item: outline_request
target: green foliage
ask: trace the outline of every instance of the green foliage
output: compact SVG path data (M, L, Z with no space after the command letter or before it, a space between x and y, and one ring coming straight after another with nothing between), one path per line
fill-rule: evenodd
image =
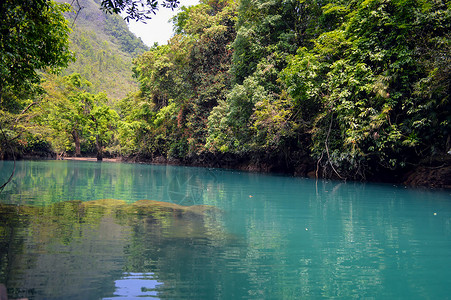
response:
M177 34L169 45L156 47L136 60L135 70L141 85L141 96L149 101L152 113L145 122L147 131L142 131L141 142L146 145L160 145L157 151L161 156L176 152L179 157L207 151L240 154L262 152L280 153L309 152L327 174L345 178L362 178L381 169L396 169L427 155L446 151L450 146L449 79L449 20L450 14L448 6L438 1L386 1L380 0L319 2L305 1L242 0L236 9L233 3L213 1L182 10L173 20Z
M169 45L158 46L153 48L136 59L134 71L139 82L141 91L144 96L148 98L159 108L166 106L169 99L184 99L190 96L191 89L190 82L185 79L188 76L186 67L190 45L184 40L179 37L174 37Z
M67 5L57 4L50 1L36 1L32 3L11 0L0 3L0 13L1 17L0 26L0 97L2 107L10 105L11 97L19 93L36 91L40 78L37 71L41 69L47 69L52 72L56 72L67 65L72 56L68 49L68 37L70 29L62 14L70 9Z
M47 129L50 139L54 151L61 153L68 151L74 151L77 156L81 155L82 150L86 152L95 152L100 156L104 150L104 147L113 141L116 123L118 118L117 113L106 105L108 101L105 93L93 94L85 91L91 84L76 73L61 79L50 78L44 85L47 91L44 101L40 106L41 111L34 121Z
M167 45L155 46L133 59L133 70L140 91L133 91L129 64L133 56L144 50L142 43L131 35L117 17L97 15L91 10L81 18L72 36L74 50L77 54L78 64L69 66L65 78L48 75L44 86L47 91L41 114L34 107L37 102L32 92L40 87L35 77L31 76L26 89L8 77L2 81L2 118L11 124L26 107L26 121L15 127L42 141L49 141L57 150L93 151L102 152L105 147L122 154L139 154L150 157L185 158L207 152L218 152L251 155L257 153L292 155L307 154L314 158L325 175L343 178L362 178L382 170L395 170L429 156L447 152L451 146L450 79L450 4L442 1L400 0L312 1L242 0L238 2L221 0L203 0L199 5L183 9L173 20L176 34ZM114 12L122 10L131 2L103 2L104 8L113 3L126 5L108 9ZM63 55L60 62L43 64L54 67L62 66L69 57ZM6 135L13 137L15 131L8 127ZM108 97L101 93L104 86L108 86ZM53 139L44 139L46 132L52 132ZM2 74L9 72L6 64L2 64ZM86 5L95 7L95 2L88 0ZM106 105L114 104L118 114ZM12 42L2 38L2 46ZM56 21L64 33L63 23ZM112 101L106 98L124 99ZM27 74L25 69L17 72Z
M265 98L255 104L255 108L252 117L251 116L252 123L251 127L255 134L254 140L256 145L262 148L266 151L279 151L290 139L294 137L297 124L292 121L293 109L291 100L286 98L286 95L282 95L279 99L273 99Z
M235 81L240 84L249 76L255 72L260 61L275 54L282 56L295 53L297 48L309 42L315 35L313 28L318 25L320 13L320 5L315 1L300 1L296 0L290 1L268 0L241 0L238 12L238 29L236 38L233 44L234 51L232 71L235 77ZM278 71L285 67L285 60L279 60L275 66Z
M138 148L147 155L182 158L192 154L205 151L204 147L207 134L207 120L211 111L220 101L225 99L231 80L228 71L230 66L232 53L229 47L235 36L234 27L236 10L233 2L213 1L185 9L173 20L178 34L171 39L168 45L156 46L136 59L134 70L140 84L140 93L135 101L142 103L153 111L144 119L146 125L135 129L139 138L135 140L135 146L129 148ZM122 110L125 117L137 112Z
M286 96L282 83L279 79L279 73L287 66L287 57L295 53L297 48L301 45L310 43L310 39L317 33L311 27L319 22L320 8L316 2L310 1L245 1L240 2L238 12L237 35L232 45L234 50L232 63L230 71L233 75L235 84L231 88L227 98L210 117L207 145L208 149L240 153L252 151L268 151L273 148L281 151L292 142L289 139L294 137L293 133L298 126L289 120L282 121L282 118L289 118L294 112L294 107ZM229 130L223 130L226 123Z
M224 106L216 110L209 120L210 134L207 140L208 144L212 150L218 150L230 152L245 152L250 146L252 142L253 131L251 127L250 117L253 113L255 104L262 102L267 101L270 96L254 77L246 78L243 85L235 85L228 95L226 103L220 104ZM225 124L230 129L224 132L223 128ZM215 144L215 148L211 148Z
M55 74L62 68L67 66L72 57L68 49L68 37L70 30L68 24L62 15L69 9L68 5L57 4L51 1L42 0L28 1L7 0L0 3L0 124L1 133L0 157L4 156L6 151L16 153L31 143L27 141L34 139L39 140L40 136L35 136L29 121L32 116L31 108L39 102L38 98L41 92L39 71L44 69Z
M143 44L142 40L138 38L132 33L129 30L126 23L122 20L120 16L116 15L106 15L105 22L105 29L106 33L110 34L117 39L117 44L119 44L121 51L128 53L133 56L139 55L148 50L148 48Z
M118 103L118 108L120 117L117 124L118 139L120 147L120 154L128 155L129 154L138 153L142 149L147 148L143 141L145 140L145 135L150 129L150 123L155 113L153 109L153 105L146 101L137 93L134 94L130 94Z
M301 110L303 120L313 120L310 124L312 132L312 149L314 156L325 161L343 176L350 177L362 176L381 167L394 169L426 153L432 154L439 149L445 152L449 130L448 123L450 106L448 96L442 91L449 90L449 67L442 66L442 78L448 82L440 81L441 92L426 83L434 76L430 66L436 63L437 57L423 55L422 51L440 51L444 44L449 46L449 10L445 5L437 3L426 7L422 1L374 1L356 2L351 13L337 29L324 33L317 38L312 49L301 49L283 72L283 78L292 97ZM423 93L426 89L434 92L427 95ZM435 30L442 25L445 31ZM428 42L418 43L423 37ZM430 21L435 26L427 26Z

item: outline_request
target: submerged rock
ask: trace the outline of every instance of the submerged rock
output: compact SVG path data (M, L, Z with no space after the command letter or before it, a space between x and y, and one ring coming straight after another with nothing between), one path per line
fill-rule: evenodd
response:
M170 282L172 273L180 274L184 268L212 255L221 255L221 247L227 244L231 235L227 234L222 222L220 209L207 205L185 206L158 201L144 200L131 203L122 200L108 199L85 201L68 201L56 203L45 207L0 204L0 247L3 269L8 271L8 288L15 293L14 298L33 296L36 290L43 295L56 295L55 299L63 299L72 295L81 298L103 298L105 295L92 296L93 291L85 288L93 283L106 281L103 286L110 284L113 290L115 276L126 270L132 272L152 272L163 281ZM182 262L175 258L183 257ZM21 277L16 274L26 274Z
M213 206L205 205L184 206L172 203L152 200L141 200L130 204L123 200L109 199L100 199L85 202L79 201L66 201L43 207L7 205L0 205L0 219L17 220L21 218L22 222L40 224L40 228L47 228L39 232L40 238L47 240L54 238L67 241L72 240L72 233L79 229L82 224L89 224L92 228L100 225L107 217L119 225L134 228L141 228L142 233L169 238L204 238L222 240L225 236L222 224L222 211Z
M220 210L213 206L205 205L201 205L185 206L173 203L159 201L151 200L139 200L131 205L136 208L146 208L150 210L156 210L176 212L185 214L189 214L189 213L201 216L210 213L216 213Z
M221 211L213 206L204 205L184 206L172 203L150 200L140 200L125 207L121 213L125 214L122 219L127 221L130 226L141 226L144 232L148 234L166 238L184 238L182 239L201 238L216 239L221 240L225 236L221 224Z

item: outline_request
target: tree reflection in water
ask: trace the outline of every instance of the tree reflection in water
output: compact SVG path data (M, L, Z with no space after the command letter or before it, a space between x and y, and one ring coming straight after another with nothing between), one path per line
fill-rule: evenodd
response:
M223 230L221 223L221 212L213 207L203 205L186 207L170 203L144 200L131 204L118 200L99 200L90 202L72 201L63 202L45 207L0 205L0 256L1 260L0 281L6 284L10 298L25 297L32 299L89 299L152 296L176 297L182 293L186 294L192 288L202 286L201 281L216 275L217 268L212 262L230 238ZM197 268L198 264L210 264L212 268ZM206 288L205 297L216 289Z

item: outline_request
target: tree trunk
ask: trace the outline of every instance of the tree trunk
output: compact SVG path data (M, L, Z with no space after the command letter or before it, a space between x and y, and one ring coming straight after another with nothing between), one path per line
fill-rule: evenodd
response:
M80 157L81 155L80 138L77 130L73 130L72 132L73 140L74 138L75 148L75 155L76 157Z
M96 145L97 155L97 159L98 161L102 161L103 159L103 151L102 147L101 142L98 135L96 135Z

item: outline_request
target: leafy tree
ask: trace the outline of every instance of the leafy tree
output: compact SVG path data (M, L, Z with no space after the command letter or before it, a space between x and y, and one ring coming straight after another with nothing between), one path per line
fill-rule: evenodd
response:
M189 14L189 18L185 25L183 30L185 33L195 37L189 58L189 78L194 92L193 96L187 104L185 111L185 117L189 136L188 140L189 146L189 153L200 153L205 151L206 138L208 134L208 118L213 108L217 105L219 101L225 100L227 93L231 86L231 75L229 71L233 52L231 51L230 47L236 35L235 28L236 6L233 2L221 1L210 1L210 3L197 6L190 9Z
M106 105L107 99L105 93L94 94L84 91L91 84L78 74L72 74L72 75L64 77L58 86L52 88L45 84L48 91L46 98L46 102L42 104L42 110L39 117L36 118L36 122L42 126L47 126L50 131L53 138L51 141L55 150L62 153L75 148L75 156L81 156L82 146L87 150L94 148L98 159L101 160L103 156L104 146L112 141L114 132L115 124L118 118L117 113Z
M91 141L95 143L95 145L97 160L103 160L104 147L113 139L115 131L116 123L118 118L118 114L113 110L109 107L105 105L106 99L103 94L97 97L98 104L94 106L90 113L90 117L88 125L88 132Z
M312 149L315 157L339 177L362 178L381 169L396 169L427 154L431 155L445 149L449 134L449 98L444 91L449 90L449 69L437 61L443 59L424 55L425 52L434 53L443 47L449 47L449 9L444 3L416 1L388 1L374 0L354 2L345 8L348 14L344 21L334 30L322 34L315 40L313 49L300 49L297 55L292 58L283 76L289 91L299 109L303 120L311 124L312 140ZM441 69L440 80L434 70Z
M234 76L234 84L227 96L227 100L221 103L217 110L210 116L208 146L210 150L230 151L239 153L248 152L262 152L273 151L286 152L286 147L291 147L297 141L289 141L295 137L296 124L290 120L293 106L287 97L278 75L286 66L288 56L295 53L297 48L302 45L309 45L310 41L317 33L316 27L320 24L321 10L320 4L315 1L284 1L248 0L240 2L238 10L237 34L233 44L234 51L231 68L231 72ZM223 127L230 127L226 135Z
M233 45L234 50L232 71L235 77L235 81L240 84L249 76L251 76L257 69L262 60L266 60L267 66L271 65L279 71L284 68L286 64L285 57L288 54L294 54L298 47L309 43L316 33L314 29L319 25L319 18L321 15L321 4L316 1L299 1L295 0L291 1L271 0L241 0L238 10L237 35ZM283 56L283 58L272 60L273 55L277 57Z
M148 121L147 132L142 137L142 141L146 141L143 149L154 155L158 155L181 158L204 151L204 147L207 133L207 120L212 109L220 100L224 99L231 82L229 71L232 53L229 48L235 36L234 23L236 8L232 2L222 1L211 1L189 8L184 8L180 14L174 19L174 25L178 34L171 39L168 45L153 47L149 52L145 53L135 60L135 70L140 86L140 95L150 103L146 107L152 107L153 114Z
M192 89L189 81L185 80L188 75L186 67L188 63L188 56L190 45L179 36L172 38L168 45L154 47L136 59L135 64L134 71L138 80L142 94L156 105L156 108L161 108L167 105L172 98L182 100L190 96Z
M255 104L272 98L253 76L246 79L242 85L235 85L228 95L226 102L220 103L220 107L213 112L209 119L210 135L208 139L208 146L215 146L210 150L219 150L223 152L246 152L251 149L253 133L250 122L250 118L253 113ZM224 126L229 127L229 130L224 131Z
M68 37L70 30L67 22L63 16L64 12L68 11L69 6L44 0L28 1L12 0L0 1L0 62L0 125L1 133L0 156L4 156L7 150L15 157L16 147L22 147L28 143L20 137L24 133L29 132L29 124L25 122L30 118L30 109L40 102L39 95L42 91L39 85L40 81L39 70L45 69L49 72L56 72L67 65L73 56L68 49Z
M155 114L154 105L148 101L137 92L129 95L118 103L119 119L117 125L118 135L118 139L120 147L120 152L127 155L134 154L142 152L149 147L144 142L146 137L146 133L151 130L151 121Z
M3 105L8 105L9 99L5 95L27 90L36 90L36 85L41 81L37 71L46 68L50 71L57 71L66 66L72 57L68 49L68 35L70 30L66 21L62 14L69 9L68 5L59 4L49 1L42 0L30 1L7 0L0 3L0 13L2 17L0 23L0 95Z

